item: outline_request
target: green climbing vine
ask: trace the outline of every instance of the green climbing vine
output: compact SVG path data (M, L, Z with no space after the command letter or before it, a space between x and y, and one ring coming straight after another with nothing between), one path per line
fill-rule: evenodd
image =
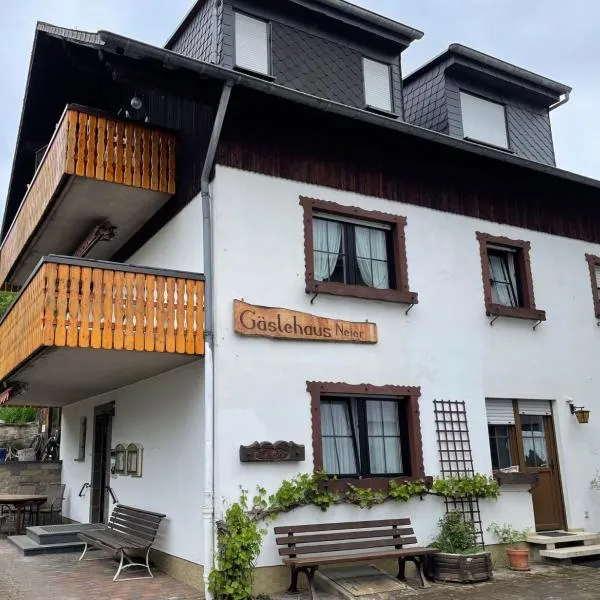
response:
M252 597L252 576L256 560L260 552L264 531L248 512L247 492L242 490L240 500L232 505L225 511L224 518L217 525L217 566L211 572L209 576L209 589L217 599L238 600L247 600Z
M434 479L432 486L433 492L441 496L453 498L465 498L469 497L486 498L497 498L500 494L499 486L496 480L491 477L481 474L476 474L470 477L452 477L445 479Z
M416 496L422 497L428 494L454 498L462 497L497 498L500 492L498 484L493 478L480 474L469 477L455 477L448 479L401 481L390 480L387 491L359 487L349 483L340 490L338 486L327 485L332 481L326 474L318 472L313 474L302 473L289 480L284 480L278 490L269 494L265 488L258 486L250 504L247 490L241 490L240 500L227 508L223 518L217 525L217 556L216 565L209 577L209 588L217 600L249 600L252 596L252 573L261 548L262 539L266 531L260 524L267 520L274 520L279 515L303 506L315 506L324 511L336 504L349 503L364 509L369 509L386 501L405 502Z

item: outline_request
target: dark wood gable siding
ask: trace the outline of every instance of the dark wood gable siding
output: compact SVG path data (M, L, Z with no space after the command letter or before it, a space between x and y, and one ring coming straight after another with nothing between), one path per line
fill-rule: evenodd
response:
M20 141L16 151L15 170L8 196L3 234L8 230L34 173L35 150L49 142L58 120L67 103L77 103L116 115L130 109L130 100L134 93L142 97L144 103L143 114L133 116L141 119L147 114L150 123L173 130L177 133L177 154L176 167L177 193L111 258L118 261L124 261L180 211L199 193L202 169L222 86L221 82L190 76L183 72L163 70L160 64L149 61L143 63L108 54L100 55L96 50L70 43L48 36L41 36L38 41L25 107Z
M234 93L218 154L219 164L264 174L373 196L543 232L600 243L600 190L503 163L392 131L380 129L324 112L238 88Z

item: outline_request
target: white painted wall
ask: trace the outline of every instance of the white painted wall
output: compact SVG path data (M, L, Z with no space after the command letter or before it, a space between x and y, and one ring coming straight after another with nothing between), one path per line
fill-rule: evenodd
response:
M112 425L112 447L119 443L141 442L143 446L143 475L139 478L119 475L111 477L110 484L121 503L168 515L161 526L156 548L175 556L203 565L201 510L203 494L203 394L204 390L203 363L198 361L158 376L115 391L67 406L63 412L61 450L63 462L63 480L66 485L65 516L80 522L89 522L90 492L80 499L77 494L83 483L91 481L94 406L115 401L115 412ZM88 425L85 462L76 462L80 416L86 416Z
M240 485L252 491L258 482L273 491L283 479L313 468L309 401L306 380L421 386L421 421L426 474L435 475L439 469L433 411L433 399L466 400L476 471L489 472L491 468L485 413L485 396L555 400L556 424L569 527L600 529L600 509L588 487L595 468L600 465L600 403L596 400L599 391L600 331L594 318L586 252L600 254L600 246L399 203L260 175L218 166L214 186L215 220L216 324L216 384L217 492L222 498L237 499ZM312 306L304 288L304 240L300 194L405 216L410 289L419 293L420 303L406 316L404 306L368 300L319 295ZM530 321L499 319L491 328L485 314L477 231L532 241L531 259L537 307L547 311L548 320L534 332ZM353 321L371 320L378 324L379 344L366 346L244 338L233 334L232 303L235 297L266 306L278 306ZM260 440L292 440L306 445L306 463L265 466L239 463L238 445ZM519 526L533 526L530 495L514 492L484 511L488 520L506 519ZM568 412L564 397L569 396L592 410L591 424L581 427ZM419 508L431 504L429 499L415 510L416 529L427 535L436 517ZM259 564L279 564L271 548L266 549ZM403 512L385 504L372 514L381 516ZM284 518L300 519L310 513L299 511ZM338 514L319 515L323 519L334 519Z
M125 262L135 265L200 273L204 273L203 256L203 238L202 205L200 195L198 195L171 220Z

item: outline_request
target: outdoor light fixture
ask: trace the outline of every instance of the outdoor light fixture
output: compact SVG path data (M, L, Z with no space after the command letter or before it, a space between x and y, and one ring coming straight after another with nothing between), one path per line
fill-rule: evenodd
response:
M134 94L130 101L130 103L131 107L135 110L140 110L143 106L143 101L141 97L140 97L136 94Z
M569 404L570 412L576 416L578 423L583 424L587 424L589 421L590 411L582 407L578 407L574 405L573 401L568 400L567 403Z

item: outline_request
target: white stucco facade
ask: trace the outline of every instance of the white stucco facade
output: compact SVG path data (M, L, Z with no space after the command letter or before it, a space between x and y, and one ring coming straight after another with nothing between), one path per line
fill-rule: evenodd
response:
M239 496L240 486L253 492L258 484L273 492L283 480L313 470L312 425L307 381L421 387L420 416L425 474L437 475L440 470L432 401L465 400L476 472L491 473L485 398L535 399L552 401L568 527L600 530L600 510L589 484L599 461L600 429L594 416L600 354L600 331L594 318L586 253L600 254L600 246L399 203L217 166L212 186L214 209L215 339L215 483L217 516ZM79 419L85 415L92 424L94 406L115 400L112 445L124 440L144 443L144 477L118 477L110 481L121 502L168 514L157 548L175 556L203 565L201 509L204 490L203 431L204 366L200 361L111 393L74 404L64 409L62 449L67 496L65 515L77 521L89 520L89 498L77 498L79 487L90 478L92 437L89 432L85 462L75 462ZM304 233L300 195L407 217L406 242L410 290L419 293L419 303L406 315L406 305L320 294L311 305L304 282ZM537 307L547 311L547 320L534 331L531 321L501 318L491 328L485 312L477 231L531 242L531 265ZM259 305L281 307L349 321L376 322L379 340L375 346L241 337L234 333L232 313L235 298ZM199 196L127 261L131 264L203 272L201 202ZM490 522L507 522L520 529L535 526L531 496L526 486L503 486L501 499L481 501L484 530ZM441 499L430 496L403 504L387 503L368 511L369 519L410 516L420 543L429 543L445 507ZM241 464L238 446L256 441L292 440L306 446L306 461L298 463ZM279 517L277 524L361 519L368 513L345 504L323 512L309 506ZM281 565L270 526L264 541L258 566ZM591 423L579 426L566 405L567 397L592 410ZM485 532L486 543L496 541Z
M121 503L168 515L160 528L155 548L172 555L198 564L204 564L202 541L202 508L204 468L203 455L203 440L204 362L199 360L187 365L123 388L67 406L63 409L61 447L61 457L63 461L63 480L66 485L65 516L77 522L90 522L90 491L81 499L77 494L83 484L91 481L94 407L115 401L115 414L112 420L111 446L132 441L143 445L143 477L113 475L109 483ZM135 265L203 273L201 201L197 198L189 204L126 262ZM81 416L87 417L86 461L78 462L79 425Z
M65 516L77 522L90 522L90 491L83 498L77 495L83 483L91 482L94 407L115 401L115 414L112 420L112 448L119 443L141 442L143 448L143 469L141 477L112 475L109 483L120 503L166 514L156 544L156 548L174 556L203 565L202 547L198 542L201 537L201 505L203 473L202 452L203 410L203 374L202 363L196 362L130 386L65 407L63 414L61 457L63 461L63 480L66 485ZM88 428L85 461L77 462L80 417L87 417Z
M421 387L420 412L425 472L431 476L440 472L433 409L433 399L462 400L466 402L476 472L491 473L485 398L541 399L552 400L568 527L592 530L600 528L600 511L589 488L600 450L598 419L579 426L565 402L568 397L594 411L595 397L599 388L600 330L594 317L586 253L600 254L597 245L352 193L259 175L218 166L214 183L216 330L215 375L217 461L216 466L217 497L224 501L238 498L240 485L252 491L258 483L273 491L284 479L313 469L310 399L306 389L306 381L362 383ZM410 290L419 293L419 304L406 316L404 305L320 294L311 306L311 296L305 293L303 212L298 197L307 196L407 217L406 238ZM547 312L547 320L534 331L531 321L501 318L491 328L485 310L477 231L531 242L531 259L536 305ZM343 320L376 322L380 341L372 346L300 341L281 341L241 337L233 332L232 304L235 297L254 304L292 309ZM238 445L279 438L306 445L306 462L272 465L239 463ZM509 522L516 527L534 527L531 497L527 490L511 485L497 502L482 502L484 526L491 521ZM436 498L428 498L401 506L387 504L372 510L372 518L411 515L420 541L428 542L443 508ZM338 507L326 514L306 508L280 518L281 523L314 520L346 520L356 508ZM272 539L267 536L259 565L280 564Z

